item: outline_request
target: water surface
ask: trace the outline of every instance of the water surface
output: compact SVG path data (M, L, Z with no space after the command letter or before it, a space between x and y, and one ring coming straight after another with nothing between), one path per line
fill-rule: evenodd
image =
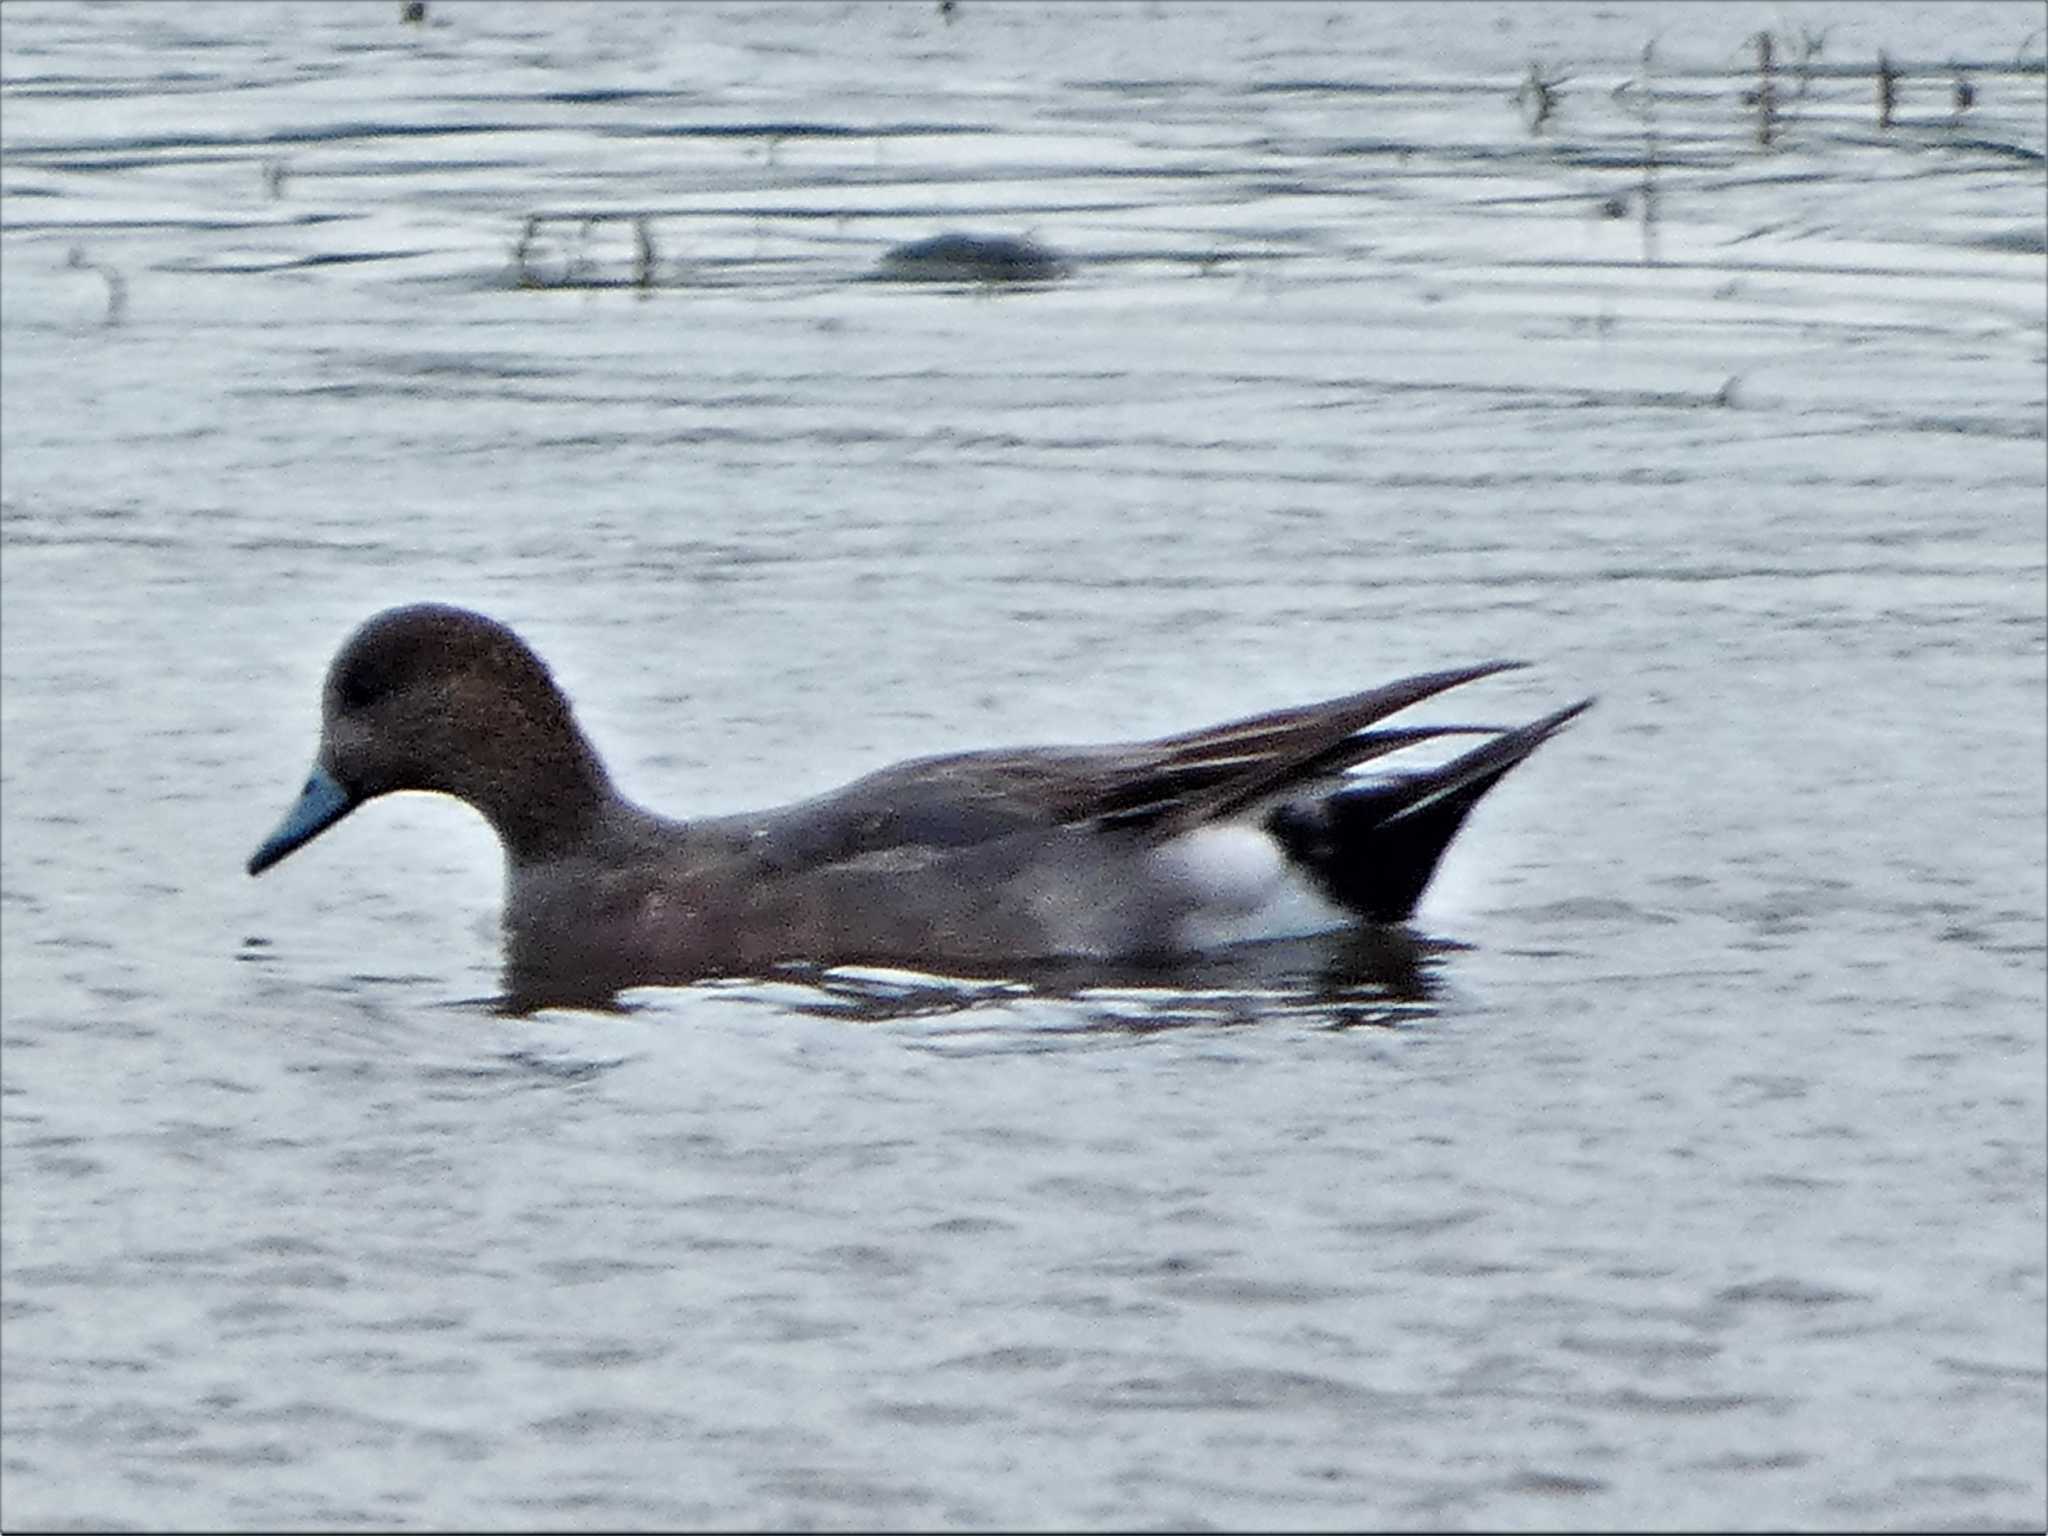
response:
M0 14L0 788L5 1526L2039 1527L2043 1519L2048 670L2042 41L2038 6L957 6L448 6L406 28L395 5L104 7L11 1ZM1592 692L1602 701L1476 812L1405 940L1364 968L1245 956L1171 976L800 974L629 993L627 1012L495 1016L498 855L474 814L424 797L381 801L256 883L240 870L304 774L327 656L376 607L431 596L508 620L550 660L629 794L681 815L775 803L920 751L1170 731L1496 654L1535 661L1450 706L1513 721ZM1041 242L1072 270L1026 291L866 281L889 248L953 230ZM1757 27L1779 27L1769 135L1755 107ZM1879 50L1901 69L1891 126L1876 121Z

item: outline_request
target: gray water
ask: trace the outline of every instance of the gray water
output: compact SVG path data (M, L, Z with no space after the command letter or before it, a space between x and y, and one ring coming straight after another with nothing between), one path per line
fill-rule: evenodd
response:
M649 6L358 6L8 4L0 13L1 955L4 959L0 1525L47 1526L2014 1527L2048 1520L2044 1235L2048 773L2043 36L2038 5L1181 6ZM629 794L678 815L776 803L921 751L1161 733L1498 654L1534 662L1444 709L1513 722L1592 692L1601 702L1481 806L1424 903L1408 968L1365 979L1241 957L1167 977L983 980L864 970L632 991L626 1012L493 1013L500 866L474 813L424 796L381 801L256 883L240 871L303 777L326 658L377 607L431 596L508 620L549 659ZM1029 292L863 280L891 245L957 229L1038 239L1074 265ZM1768 145L1753 104L1757 28L1779 28ZM1880 49L1904 72L1882 129L1871 72ZM1524 82L1533 62L1559 93L1541 125Z

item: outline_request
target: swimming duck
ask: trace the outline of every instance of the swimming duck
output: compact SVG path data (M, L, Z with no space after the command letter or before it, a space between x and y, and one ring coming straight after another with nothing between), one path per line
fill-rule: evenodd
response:
M903 762L812 799L753 813L679 821L623 798L543 661L507 626L463 608L423 603L374 615L343 644L324 681L322 734L313 768L296 802L247 864L259 875L377 796L408 790L446 793L476 808L498 833L507 861L503 959L514 994L587 996L632 985L760 973L782 962L995 966L1051 958L1164 959L1254 938L1408 919L1447 846L1480 796L1593 701L1582 700L1516 729L1474 726L1371 727L1406 706L1523 663L1496 660L1407 678L1364 692L1137 743L970 751ZM1349 778L1346 771L1420 742L1457 733L1488 738L1443 765L1376 779Z

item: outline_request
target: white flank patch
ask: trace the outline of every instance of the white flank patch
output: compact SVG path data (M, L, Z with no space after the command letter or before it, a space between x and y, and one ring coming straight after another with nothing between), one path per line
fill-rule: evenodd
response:
M1180 941L1191 948L1209 948L1261 940L1304 936L1344 926L1355 919L1320 893L1269 834L1253 825L1233 823L1200 827L1163 845L1154 856L1184 891L1192 908L1180 923Z

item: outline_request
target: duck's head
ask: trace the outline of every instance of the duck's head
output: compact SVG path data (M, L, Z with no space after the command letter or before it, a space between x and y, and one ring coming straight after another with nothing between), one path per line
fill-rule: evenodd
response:
M311 772L293 808L248 862L249 873L258 875L373 798L410 789L449 794L475 807L490 820L514 861L544 858L582 836L611 791L603 768L575 722L568 703L540 658L506 626L475 612L447 605L421 604L390 609L369 619L346 641L330 667L323 693L321 742Z

